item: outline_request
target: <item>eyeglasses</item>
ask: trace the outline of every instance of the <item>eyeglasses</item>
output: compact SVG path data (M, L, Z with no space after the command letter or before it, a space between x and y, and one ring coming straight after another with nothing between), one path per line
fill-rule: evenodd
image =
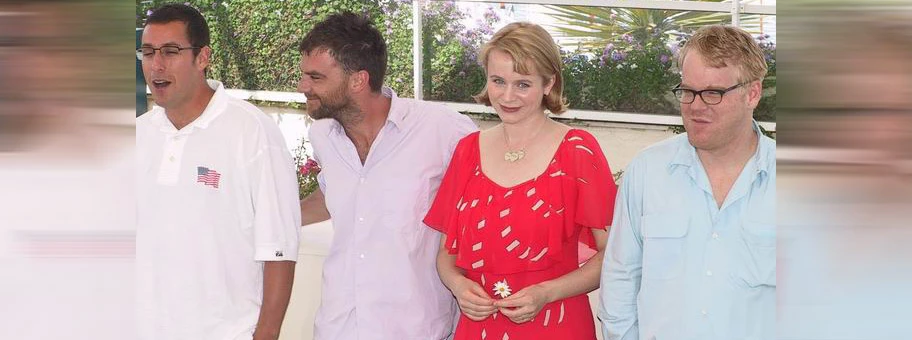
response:
M194 50L202 48L200 47L182 47L169 45L158 48L148 47L142 47L136 50L136 55L138 60L152 59L156 50L160 51L162 56L167 59L173 58L178 56L182 50Z
M692 104L695 100L696 96L700 96L703 102L708 105L715 105L721 102L724 94L733 90L743 85L750 83L750 81L737 84L722 90L716 89L709 89L698 91L682 88L680 88L680 83L673 89L671 91L679 101L681 104Z

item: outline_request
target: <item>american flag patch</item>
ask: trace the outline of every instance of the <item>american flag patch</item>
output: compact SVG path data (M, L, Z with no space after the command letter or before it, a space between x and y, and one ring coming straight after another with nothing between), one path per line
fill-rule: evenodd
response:
M221 174L215 171L205 167L198 167L197 169L198 171L197 182L214 188L218 188Z

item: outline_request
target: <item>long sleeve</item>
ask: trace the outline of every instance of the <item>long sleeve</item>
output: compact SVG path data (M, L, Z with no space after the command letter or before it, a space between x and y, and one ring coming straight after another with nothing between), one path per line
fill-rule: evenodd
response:
M637 296L640 289L643 247L640 230L641 210L641 196L636 183L636 169L633 162L627 169L616 199L615 212L610 231L601 273L600 304L598 315L601 321L604 338L608 340L638 340Z

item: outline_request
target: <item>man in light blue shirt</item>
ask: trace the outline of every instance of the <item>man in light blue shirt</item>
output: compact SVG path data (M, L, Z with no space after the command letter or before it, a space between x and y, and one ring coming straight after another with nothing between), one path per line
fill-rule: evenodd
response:
M762 94L762 82L767 70L762 52L749 34L737 28L709 25L697 31L680 51L678 62L681 67L682 83L672 91L679 100L686 133L654 145L641 152L626 169L618 196L601 275L599 316L606 340L736 340L774 339L776 294L775 183L775 141L761 134L752 116Z

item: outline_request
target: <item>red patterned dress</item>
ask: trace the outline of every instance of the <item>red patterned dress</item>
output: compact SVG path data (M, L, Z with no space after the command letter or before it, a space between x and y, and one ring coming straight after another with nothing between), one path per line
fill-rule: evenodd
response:
M500 186L488 178L480 169L479 132L468 135L459 142L433 204L424 220L427 225L445 234L449 253L456 255L456 265L466 271L466 277L480 284L493 299L501 299L492 291L496 282L505 280L514 294L530 285L557 278L579 268L584 250L591 256L596 246L591 228L606 229L612 218L616 189L609 166L595 138L585 130L571 129L566 134L546 170L537 177L508 188ZM587 296L583 294L546 304L531 322L517 324L498 312L477 323L461 315L456 329L455 340L473 339L595 339L595 325Z

